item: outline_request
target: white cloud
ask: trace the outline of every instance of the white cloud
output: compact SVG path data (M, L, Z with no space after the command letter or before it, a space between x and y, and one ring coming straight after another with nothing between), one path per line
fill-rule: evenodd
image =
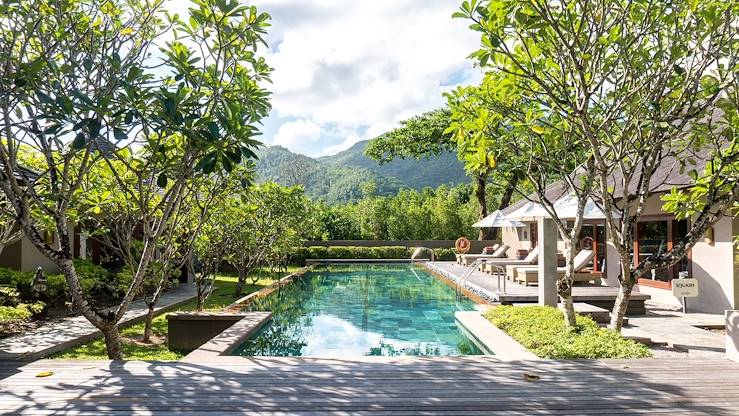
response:
M311 120L301 119L287 122L281 125L272 140L272 144L289 148L293 148L297 145L307 142L315 142L320 139L321 127Z
M261 11L269 12L273 18L268 37L270 48L259 50L275 70L272 76L273 84L266 85L273 93L272 99L273 109L262 139L268 143L277 144L311 155L320 155L343 150L359 140L372 138L396 126L401 120L444 105L442 94L457 85L480 82L481 74L466 57L480 44L478 35L467 28L468 22L450 17L458 8L461 0L383 0L361 1L331 0L261 0L257 5ZM184 15L191 4L183 0L168 0L167 8Z

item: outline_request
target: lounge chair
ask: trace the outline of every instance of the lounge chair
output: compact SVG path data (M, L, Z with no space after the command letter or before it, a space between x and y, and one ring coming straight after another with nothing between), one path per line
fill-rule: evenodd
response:
M494 259L486 260L486 262L481 265L482 271L490 273L498 272L505 269L508 266L529 266L537 264L539 252L539 247L537 246L529 252L527 256L523 259Z
M499 259L504 257L507 250L508 250L509 246L503 244L495 250L494 254L463 254L461 257L461 264L467 266L468 266L476 260L481 259Z
M593 250L582 250L574 257L573 262L575 273L573 277L575 282L589 282L601 278L601 273L585 270L588 263L593 259L595 254ZM538 283L538 267L525 266L527 267L519 267L515 269L515 276L514 280L525 285L534 284ZM566 269L565 267L557 267L558 278L564 276Z
M462 261L463 256L467 255L465 254L456 254L456 262L459 264L463 264ZM497 243L492 246L491 247L493 251L497 250L500 246L500 244L497 244ZM486 248L483 248L483 252L485 249Z

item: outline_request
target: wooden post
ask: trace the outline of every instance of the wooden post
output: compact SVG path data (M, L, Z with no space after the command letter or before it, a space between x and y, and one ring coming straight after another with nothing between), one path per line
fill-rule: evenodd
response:
M556 307L558 302L557 287L557 229L553 220L548 218L538 218L538 243L540 247L538 266L538 304Z

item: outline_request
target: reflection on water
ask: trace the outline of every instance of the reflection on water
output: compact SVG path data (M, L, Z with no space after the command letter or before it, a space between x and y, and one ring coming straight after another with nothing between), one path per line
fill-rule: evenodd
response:
M334 267L312 272L274 293L251 304L246 311L273 311L273 320L237 349L235 355L306 356L413 355L417 356L436 355L482 354L480 350L461 332L455 321L454 312L460 310L473 310L474 304L468 300L457 301L454 290L420 269L411 270L406 266L367 266L362 268Z

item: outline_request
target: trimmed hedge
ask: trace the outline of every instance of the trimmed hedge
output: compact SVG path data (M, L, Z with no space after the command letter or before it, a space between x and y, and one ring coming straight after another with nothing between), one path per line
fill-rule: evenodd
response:
M486 318L539 357L560 359L577 358L639 358L652 356L648 346L624 338L617 332L601 327L589 317L578 315L576 328L566 328L562 311L556 308L545 306L528 306L524 307L504 306L494 306L485 314Z
M297 248L291 258L293 263L301 266L305 264L305 259L410 259L415 249L399 246L364 247L358 246L313 246L311 247L303 247ZM434 249L437 260L446 261L452 261L456 259L453 249L440 248L442 249Z

